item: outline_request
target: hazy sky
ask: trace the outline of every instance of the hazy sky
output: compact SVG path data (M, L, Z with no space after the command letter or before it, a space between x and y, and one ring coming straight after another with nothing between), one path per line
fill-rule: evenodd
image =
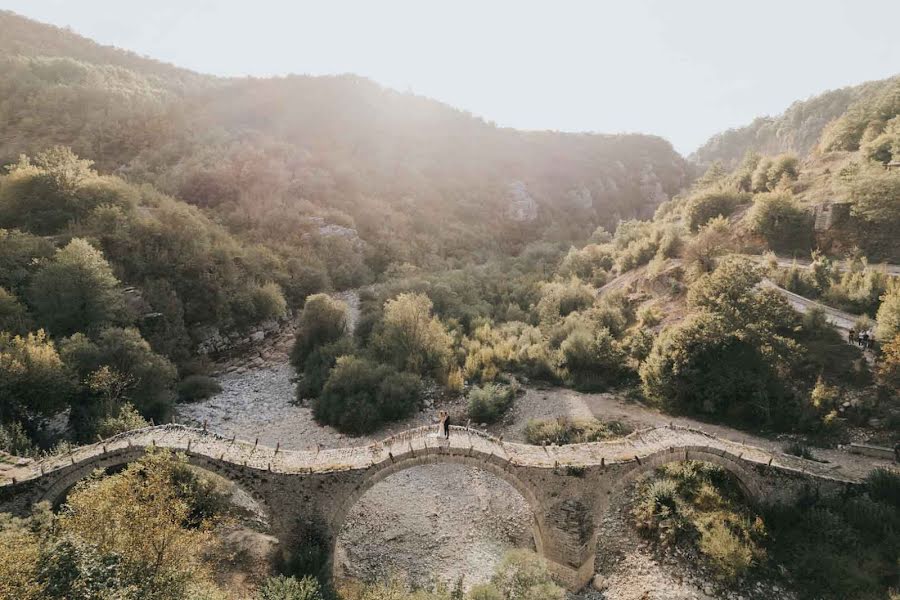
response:
M636 1L422 0L281 0L0 0L0 6L44 22L67 26L87 37L196 70L221 75L256 75L357 73L394 88L432 97L504 125L521 128L611 132L645 132L666 136L683 154L693 150L715 132L750 122L755 116L781 113L791 102L825 90L900 73L900 0L757 0L753 1L707 0Z

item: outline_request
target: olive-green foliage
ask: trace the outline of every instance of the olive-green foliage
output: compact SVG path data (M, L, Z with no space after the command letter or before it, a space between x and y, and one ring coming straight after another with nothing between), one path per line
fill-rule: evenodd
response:
M491 383L480 387L476 386L471 389L467 396L467 414L475 423L493 423L500 419L511 406L518 391L518 385L504 385Z
M186 377L177 384L177 392L178 400L182 402L192 402L208 398L222 391L221 385L213 378L208 376L198 374L194 374Z
M581 280L589 282L593 285L598 286L605 284L615 263L615 252L611 244L589 244L580 249L571 248L560 265L558 271L561 276L567 278L576 277Z
M796 584L796 590L801 598L835 600L846 598L879 599L888 598L888 591L900 584L897 568L897 559L900 549L900 475L883 469L875 469L862 484L844 496L807 498L793 506L774 506L764 516L773 540L768 549L773 559L786 566Z
M100 419L95 428L95 433L101 438L105 439L121 433L149 426L149 422L142 417L130 403L126 403L116 409L115 414L108 415Z
M385 303L382 318L373 336L371 344L372 349L378 356L398 369L423 375L430 374L439 380L444 381L451 365L451 339L446 329L437 317L432 315L433 304L427 295L404 293Z
M31 321L26 309L13 294L0 286L0 332L8 332L17 335L26 334L30 327Z
M752 175L751 186L753 192L764 192L776 190L780 186L788 185L797 179L799 173L797 156L782 154L772 159L766 158L759 160Z
M318 347L335 342L346 334L347 324L347 307L343 302L336 300L325 294L316 294L307 298L299 318L296 336L291 354L291 362L295 369L299 370L303 369L307 359Z
M58 233L72 222L83 219L94 209L102 205L115 205L126 206L134 203L134 197L129 187L119 179L99 177L91 168L93 162L78 158L69 148L57 146L36 155L32 161L23 156L18 163L9 168L9 175L0 181L0 226L15 227L40 235L48 235Z
M15 421L4 424L0 423L0 450L18 456L28 456L33 454L35 450L30 437L25 430L20 422Z
M876 318L877 324L876 335L877 339L885 341L891 340L900 333L900 285L894 285L891 290L886 292L881 298L882 302L877 312Z
M697 275L713 271L716 267L718 258L727 252L733 245L733 231L726 217L713 217L702 226L694 237L686 246L683 256L686 264L693 275Z
M879 134L877 128L870 129L872 136L865 140L860 149L863 156L870 161L886 164L893 160L900 160L900 114L886 122L883 129Z
M113 323L123 318L124 305L118 282L102 253L94 248L85 240L77 238L56 253L54 260L42 268L35 276L29 291L30 304L34 307L37 321L55 336L65 336L80 331L92 331L99 327Z
M257 600L324 600L324 592L316 579L308 576L298 579L294 577L276 576L266 580L257 592Z
M754 202L749 214L749 221L751 231L763 237L773 249L783 251L805 251L810 248L813 234L811 215L799 207L790 192L778 191L758 194L754 197Z
M874 138L880 132L886 129L886 124L900 114L900 80L896 77L886 80L864 84L858 88L862 93L857 94L853 102L825 131L822 136L821 147L826 150L841 150L854 151L858 149L868 135Z
M78 375L81 381L86 381L90 374L105 366L127 377L128 381L124 395L131 401L142 415L160 421L168 416L175 396L173 390L177 371L170 361L154 352L136 329L113 328L103 329L93 340L80 332L61 342L60 353L64 360ZM86 410L90 413L96 405L96 398L90 397L90 389L82 392L87 395L84 400L87 404L77 408L74 413Z
M740 205L749 201L749 194L728 190L712 190L697 194L688 200L686 211L687 220L691 231L696 232L709 221L716 217L728 217Z
M632 514L640 531L666 545L693 544L723 579L734 579L766 559L766 553L763 544L766 533L763 521L749 511L735 481L722 467L692 461L667 465L657 470L656 477L640 483Z
M851 213L869 223L876 225L891 227L900 223L900 173L896 169L886 170L879 165L861 169L845 186L852 202Z
M604 390L620 381L626 373L626 355L620 344L605 327L590 329L575 328L560 345L561 367L564 373L563 378L577 389L588 391Z
M325 384L321 394L313 403L314 416L319 422L331 425L342 431L358 435L374 431L384 423L405 417L418 408L421 400L421 379L415 374L398 372L390 366L354 356L344 356L338 359Z
M319 346L308 355L303 365L302 376L297 387L297 401L319 397L337 360L342 356L354 354L355 347L351 339L347 337L342 337L336 341Z
M34 415L48 417L65 408L75 391L75 381L71 371L59 356L55 344L40 330L22 337L0 332L0 422L5 423L20 421L27 424Z
M499 597L505 600L562 600L566 597L565 590L554 583L545 563L542 559L532 552L521 550L514 550L507 553L491 579L490 585L499 593Z
M14 229L0 229L0 286L19 297L24 298L30 278L35 274L42 264L52 258L54 254L54 247L50 242L40 237Z
M822 296L824 302L829 305L854 314L862 314L875 315L879 308L883 296L891 289L900 287L895 278L889 275L879 268L870 266L864 261L852 261L849 269L841 273L824 292Z
M537 311L540 316L542 324L551 324L570 314L584 309L592 305L595 299L595 294L592 288L575 278L565 281L550 282L544 285L541 292L541 298L537 305Z
M557 353L549 347L540 329L520 322L508 322L499 326L483 325L475 330L471 337L467 336L462 340L462 350L465 354L463 371L467 379L483 382L493 381L504 371L524 374L528 377L552 381L556 381L558 377L558 362Z
M595 419L571 419L562 417L551 420L530 420L526 425L524 432L525 439L529 444L540 445L551 444L562 445L592 442L624 436L631 432L631 428L618 421L603 421Z
M786 420L791 413L791 404L785 401L789 395L781 375L799 353L798 345L788 337L798 322L798 316L776 292L756 288L761 276L757 268L745 261L729 260L696 281L689 290L689 302L697 311L679 324L665 329L657 339L649 356L640 369L644 392L648 399L670 410L716 415L745 423L769 423Z
M0 516L0 597L21 600L94 600L100 598L170 600L186 600L203 597L196 593L199 588L214 589L209 573L215 544L209 531L226 512L226 497L188 467L186 459L166 452L152 452L116 475L90 479L77 485L57 516L45 505L37 506L31 519L21 520ZM9 542L19 547L15 552L6 551ZM15 595L5 588L11 583L15 585Z

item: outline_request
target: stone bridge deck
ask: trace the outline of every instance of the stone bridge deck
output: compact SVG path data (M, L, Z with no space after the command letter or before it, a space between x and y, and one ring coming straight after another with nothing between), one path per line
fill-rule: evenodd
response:
M668 449L703 448L724 452L750 463L837 481L852 482L846 478L835 476L826 464L781 454L719 438L699 430L675 426L644 429L615 440L559 446L537 446L505 441L479 430L453 426L448 441L437 435L437 426L426 426L406 431L370 445L331 449L285 450L260 445L181 425L163 425L128 432L90 445L82 446L68 453L41 460L17 471L18 481L26 481L119 450L154 446L201 455L213 460L281 474L323 474L349 470L362 470L391 462L397 457L433 451L485 457L491 456L515 466L551 469L561 467L590 467L636 462ZM7 480L0 485L10 485L13 481Z
M37 501L60 502L71 487L97 469L111 469L135 460L153 446L184 452L192 464L226 477L256 498L268 513L270 530L283 544L285 553L305 541L307 528L314 525L333 546L351 508L373 485L405 469L436 463L455 463L481 469L506 481L525 498L532 510L535 547L561 581L573 590L582 587L592 576L598 539L594 523L618 503L627 502L627 488L641 476L666 463L695 459L719 465L733 474L750 500L761 504L788 501L805 493L838 493L854 482L835 476L825 465L725 440L697 430L671 426L638 431L622 439L575 445L545 447L506 442L477 430L453 427L448 441L438 436L436 425L414 429L369 445L346 448L285 451L178 425L164 425L130 432L19 468L14 479L0 484L0 511L26 515Z

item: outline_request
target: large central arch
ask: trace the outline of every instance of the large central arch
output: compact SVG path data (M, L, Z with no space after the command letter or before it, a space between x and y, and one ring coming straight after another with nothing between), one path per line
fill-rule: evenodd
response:
M329 557L331 561L330 570L333 576L340 577L335 556L339 534L345 521L359 500L376 484L394 475L415 467L431 465L450 464L461 465L485 472L507 483L521 495L531 510L533 516L532 531L536 551L540 556L545 557L544 547L546 530L544 518L545 509L533 489L512 471L497 463L496 456L486 455L476 452L469 454L448 453L439 446L382 463L374 468L351 494L341 502L331 518L330 528L333 533L330 543Z

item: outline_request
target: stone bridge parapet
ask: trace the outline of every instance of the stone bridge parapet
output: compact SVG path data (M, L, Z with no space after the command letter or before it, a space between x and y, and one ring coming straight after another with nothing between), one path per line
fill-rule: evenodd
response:
M564 446L538 446L508 442L478 430L452 426L449 440L439 437L435 425L413 429L365 446L326 449L282 450L179 425L163 425L129 432L61 455L41 460L18 472L17 480L0 483L0 511L26 515L37 501L58 503L73 485L97 469L108 469L132 462L153 446L183 452L192 464L230 479L260 502L267 510L271 529L286 548L298 542L312 524L333 544L353 504L372 486L399 471L426 464L457 463L485 470L511 484L533 509L535 546L563 583L576 590L588 582L593 573L597 540L593 523L624 497L628 484L665 463L695 459L715 463L732 472L751 501L765 505L789 500L804 492L833 493L855 482L834 476L825 465L718 438L698 430L672 426L639 430L622 439Z

